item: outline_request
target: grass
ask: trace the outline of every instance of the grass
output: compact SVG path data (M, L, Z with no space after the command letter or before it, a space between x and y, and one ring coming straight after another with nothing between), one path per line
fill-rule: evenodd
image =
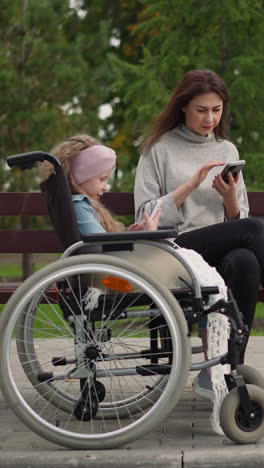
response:
M62 311L58 305L53 304L52 307L47 304L40 304L35 316L33 328L34 328L34 338L42 339L59 337L64 338L73 334L73 332L68 321L64 320ZM145 318L139 318L135 321L132 317L128 319L123 319L122 322L114 321L113 333L112 337L118 336L124 329L128 330L129 336L131 338L143 338L150 335L144 326L145 322ZM95 328L101 328L101 322L95 322ZM4 307L4 305L0 305L0 315ZM111 330L111 321L109 321L108 326ZM15 333L13 337L15 338Z
M264 303L257 303L256 311L255 314L255 318L252 329L251 334L255 336L260 336L264 335Z
M20 280L22 276L22 266L17 264L4 264L0 265L0 282L3 282ZM258 303L256 309L255 318L251 332L251 335L258 336L264 336L264 303ZM49 263L50 262L38 262L35 266L35 272ZM0 305L0 313L4 306L5 305Z
M62 319L61 313L58 306L53 306L53 309L50 309L50 306L43 304L39 307L41 307L41 314L45 314L46 318L47 318L47 322L54 323L54 325L62 326L63 322L63 317ZM264 336L264 303L259 303L257 306L256 314L255 318L255 322L251 331L252 336ZM133 337L144 337L145 335L143 330L139 333L132 333ZM197 336L198 334L197 330L195 325L193 331L193 336ZM4 309L5 305L0 305L0 315L3 309ZM49 328L49 326L53 328L51 325L48 325L44 328ZM53 329L54 334L56 335L56 331ZM125 319L122 323L123 327L124 325ZM57 334L61 336L61 333L58 332ZM130 319L127 319L128 323Z
M22 265L17 264L13 263L5 264L7 263L4 263L0 264L0 282L10 282L18 280L20 281L22 277ZM50 263L51 262L46 262L42 261L44 262L39 262L35 264L34 268L34 272L42 268Z

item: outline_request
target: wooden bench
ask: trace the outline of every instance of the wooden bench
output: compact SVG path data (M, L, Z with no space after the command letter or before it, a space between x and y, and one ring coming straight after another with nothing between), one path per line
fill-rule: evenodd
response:
M0 254L20 253L58 253L63 251L59 241L54 230L22 229L0 230ZM45 202L41 193L0 193L0 216L28 216L33 215L40 216L47 215L47 210ZM134 202L132 193L105 193L102 202L116 215L134 215ZM264 192L248 192L250 208L250 214L255 217L260 217L264 218ZM20 283L0 283L0 304L5 304ZM264 291L262 288L259 292L258 300L264 303Z

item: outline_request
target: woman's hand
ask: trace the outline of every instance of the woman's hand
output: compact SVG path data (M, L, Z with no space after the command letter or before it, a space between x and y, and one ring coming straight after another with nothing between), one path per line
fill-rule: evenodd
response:
M186 199L206 178L210 170L218 166L224 166L226 163L216 160L213 161L209 161L202 166L198 170L194 175L183 184L179 186L174 190L173 195L175 203L178 209Z
M206 178L211 169L218 166L224 166L225 164L226 163L219 161L215 160L213 161L209 161L206 163L200 168L198 170L192 177L190 181L193 187L193 190L199 187L200 185Z
M228 172L227 175L228 179L228 183L225 182L221 176L221 174L219 174L214 178L212 186L223 198L223 201L225 209L227 219L232 220L230 219L235 219L239 218L240 209L238 204L236 187L239 180L239 172L234 178L230 172Z
M224 198L228 198L233 197L236 193L236 187L239 180L239 174L238 172L234 178L231 173L232 172L227 172L228 182L227 184L222 178L221 174L216 175L213 181L212 185L220 195Z

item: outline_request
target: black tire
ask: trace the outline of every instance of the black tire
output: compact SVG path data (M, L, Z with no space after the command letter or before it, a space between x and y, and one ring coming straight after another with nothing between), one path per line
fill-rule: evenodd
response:
M252 407L251 406L252 419L251 424L248 423L241 407L239 394L237 388L235 388L229 393L228 393L223 402L220 409L220 423L223 430L227 437L238 444L250 444L255 443L264 436L264 390L257 386L248 384L246 387L248 391Z

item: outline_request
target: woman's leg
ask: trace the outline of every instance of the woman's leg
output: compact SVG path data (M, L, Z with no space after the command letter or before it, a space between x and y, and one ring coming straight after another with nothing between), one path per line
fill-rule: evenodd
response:
M249 331L251 330L254 318L259 287L260 283L261 273L260 266L254 253L247 249L234 249L225 256L218 266L217 269L219 273L225 281L226 285L231 289L238 305L239 310L241 311L244 317L245 324L249 327ZM244 362L244 356L246 349L246 345L241 357Z
M236 299L239 307L245 317L245 321L250 329L254 317L257 293L260 282L264 283L264 222L251 218L221 223L181 234L175 241L179 246L195 250L212 266L216 267L229 287L231 288ZM201 372L196 378L194 387L198 394L206 396L210 391L207 374ZM206 330L201 330L202 340L206 358Z
M225 256L217 267L219 273L225 281L226 285L231 289L239 308L243 315L246 323L250 329L251 329L254 318L258 292L260 283L260 266L254 253L247 249L234 249Z
M227 285L232 291L240 309L244 316L246 324L251 328L254 317L256 302L258 288L264 277L264 222L250 218L222 223L181 234L177 239L177 245L195 250L203 256L204 260L217 269L225 281Z
M212 266L217 267L225 256L232 250L241 248L250 250L254 253L260 266L262 278L261 279L262 285L264 282L264 222L260 220L251 218L230 221L213 225L181 234L175 241L179 246L194 250L201 254L204 259Z

